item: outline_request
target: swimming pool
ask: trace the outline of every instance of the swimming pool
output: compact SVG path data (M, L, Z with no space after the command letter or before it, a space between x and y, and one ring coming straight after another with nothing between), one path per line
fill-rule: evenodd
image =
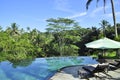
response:
M0 63L0 80L46 80L56 72L56 70L57 70L63 67L74 65L82 65L91 64L95 64L97 63L96 60L95 60L90 57L86 57L82 56L84 57L58 57L42 58L37 58L33 60L25 60L15 63L14 64L8 61L4 61Z

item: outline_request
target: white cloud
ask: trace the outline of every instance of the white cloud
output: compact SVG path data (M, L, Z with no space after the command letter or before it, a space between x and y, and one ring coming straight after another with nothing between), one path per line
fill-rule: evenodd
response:
M115 12L116 17L120 17L120 12ZM105 15L108 17L113 17L113 14L111 13Z
M82 13L75 14L71 16L66 17L69 18L71 18L69 19L81 17L86 15L87 13L86 12L82 12Z
M107 17L112 17L112 13L110 13L108 14L104 15Z
M97 15L98 16L98 13L101 13L102 12L104 13L104 7L102 6L101 7L98 7L91 12L90 17L95 17ZM110 6L107 6L105 7L105 11L110 8ZM99 15L100 15L100 14Z
M69 0L54 0L55 5L55 9L62 11L67 12L73 13L74 12L70 9L71 7L69 3Z
M120 16L120 12L116 12L116 14L115 12L116 16Z

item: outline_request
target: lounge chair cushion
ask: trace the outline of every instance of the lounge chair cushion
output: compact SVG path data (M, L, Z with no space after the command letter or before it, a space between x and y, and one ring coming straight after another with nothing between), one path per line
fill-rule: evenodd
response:
M120 60L115 60L114 62L108 64L110 64L114 66L120 68Z
M99 64L95 67L91 66L83 66L82 68L87 71L91 73L101 72L105 72L109 70L107 70L109 65L107 64Z
M115 60L116 62L120 62L120 60Z

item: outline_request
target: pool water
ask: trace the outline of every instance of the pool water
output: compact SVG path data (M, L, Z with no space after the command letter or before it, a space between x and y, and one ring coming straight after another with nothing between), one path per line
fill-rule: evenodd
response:
M63 67L74 65L80 65L95 64L97 63L96 60L95 60L90 57L51 57L49 58L37 58L33 60L24 60L16 63L12 63L8 61L4 61L0 63L0 80L46 80L51 76L59 69Z

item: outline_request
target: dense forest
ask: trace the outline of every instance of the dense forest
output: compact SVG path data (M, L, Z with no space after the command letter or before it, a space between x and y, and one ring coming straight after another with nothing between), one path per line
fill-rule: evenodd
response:
M109 22L105 20L100 20L102 21L98 23L102 27L98 28L97 26L93 27L89 26L92 28L84 28L81 26L74 20L69 19L65 18L61 18L53 19L55 18L51 18L47 20L46 20L48 24L48 28L46 28L46 32L41 32L40 30L34 29L31 30L30 27L26 27L27 31L26 31L22 28L21 30L20 27L17 23L12 23L11 26L8 27L4 30L3 30L1 25L0 30L0 61L7 60L20 60L28 58L44 57L61 56L75 56L88 55L88 52L89 54L91 50L86 48L84 44L97 39L104 37L106 37L120 41L120 36L117 38L115 38L114 26L112 26ZM120 34L120 23L117 23L117 28L119 36Z

